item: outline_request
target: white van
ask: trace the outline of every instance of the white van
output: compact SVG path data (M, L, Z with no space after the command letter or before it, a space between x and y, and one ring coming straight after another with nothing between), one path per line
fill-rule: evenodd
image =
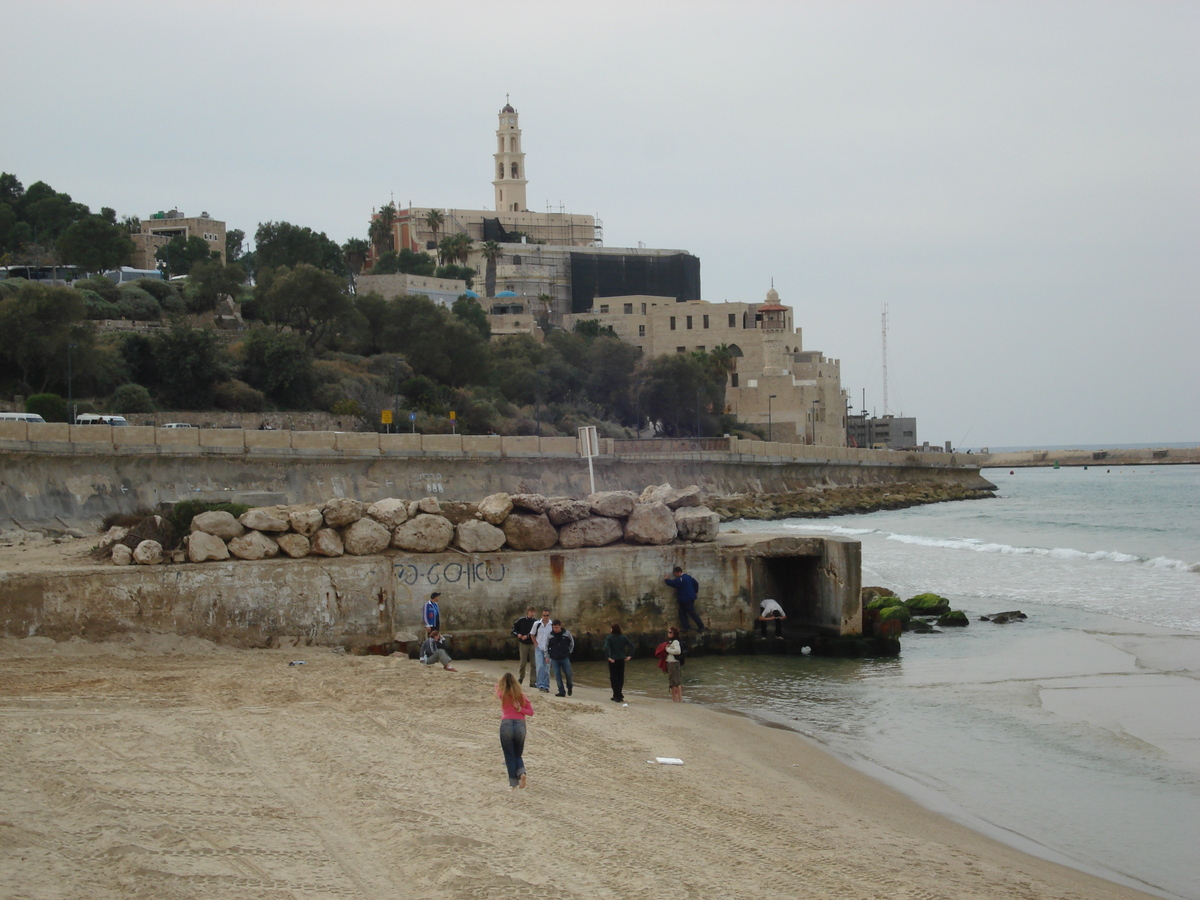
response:
M9 421L18 421L32 423L40 423L44 425L45 421L41 415L24 412L19 413L7 412L0 412L0 422Z
M128 422L123 416L85 413L76 416L75 424L82 425L108 425L116 427L121 426L128 426Z
M159 427L165 429L199 428L198 426L188 423L172 422L174 423L167 423Z

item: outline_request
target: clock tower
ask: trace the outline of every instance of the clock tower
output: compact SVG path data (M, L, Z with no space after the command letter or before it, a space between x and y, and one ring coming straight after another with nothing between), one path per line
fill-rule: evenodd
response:
M516 110L507 102L499 114L499 126L497 130L498 151L494 154L495 190L495 211L522 211L527 210L524 154L521 148L521 134Z

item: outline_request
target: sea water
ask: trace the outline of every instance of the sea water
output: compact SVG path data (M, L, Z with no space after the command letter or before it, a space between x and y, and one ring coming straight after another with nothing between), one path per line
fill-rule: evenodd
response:
M725 529L843 534L862 541L863 585L885 585L905 597L929 590L943 595L972 619L966 628L903 636L901 656L871 661L772 656L693 658L684 669L687 699L729 707L793 728L931 808L1023 849L1164 896L1200 900L1200 517L1200 466L992 470L983 473L998 486L997 497L830 519L727 523ZM629 690L664 695L663 677L649 660L630 667ZM1001 625L980 621L980 615L1016 609L1029 615L1024 622Z

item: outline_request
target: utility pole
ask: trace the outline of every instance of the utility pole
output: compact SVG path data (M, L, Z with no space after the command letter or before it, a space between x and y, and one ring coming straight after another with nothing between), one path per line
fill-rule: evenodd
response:
M888 312L887 303L883 303L882 320L882 411L884 416L888 416L888 384L887 361L887 344Z

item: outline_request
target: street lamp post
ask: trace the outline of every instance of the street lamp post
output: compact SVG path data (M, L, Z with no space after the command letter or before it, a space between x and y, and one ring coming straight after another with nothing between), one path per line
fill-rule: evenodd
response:
M774 394L768 394L768 442L772 442L773 438L772 405L771 401L778 396Z
M68 341L67 346L67 362L68 400L67 404L68 420L68 424L74 424L73 405L73 381L72 358L72 350L76 347L75 343Z

